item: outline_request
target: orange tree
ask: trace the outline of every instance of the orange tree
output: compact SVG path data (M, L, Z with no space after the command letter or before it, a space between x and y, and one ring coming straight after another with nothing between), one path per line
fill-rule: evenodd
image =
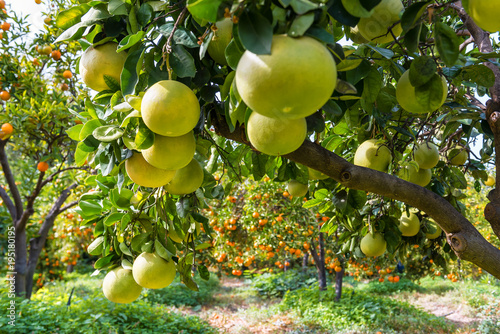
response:
M4 182L0 189L0 196L8 214L2 222L8 241L5 263L11 284L11 291L20 296L30 297L33 285L33 278L42 249L58 215L76 204L75 199L67 204L67 200L79 183L77 173L80 168L71 167L75 144L64 131L78 120L78 111L81 107L79 103L66 87L71 87L75 93L75 81L63 77L63 72L73 67L73 58L70 56L78 46L74 43L50 47L54 42L57 28L47 19L46 32L32 33L24 18L19 17L7 7L5 12L1 13L2 29L0 64L0 72L2 107L0 118L2 125L0 136L0 160ZM42 45L47 48L46 52L41 52ZM57 53L48 52L49 47ZM34 42L28 37L33 36ZM57 2L61 7L63 2Z
M200 214L208 199L225 199L230 188L217 183L212 176L220 163L224 164L229 178L240 183L239 174L261 180L265 175L274 180L316 183L313 198L308 205L333 218L323 225L326 232L345 227L338 241L371 256L380 255L385 250L405 256L436 233L427 251L434 256L448 256L469 261L500 278L500 250L485 239L465 216L467 174L472 177L478 190L487 179L486 165L500 165L500 159L492 154L500 146L498 100L500 90L499 71L495 64L497 46L483 29L498 30L480 22L481 29L466 12L477 13L476 9L455 1L402 1L397 0L321 1L297 0L261 1L116 1L88 2L59 12L56 23L64 32L58 40L79 41L87 50L80 60L79 74L87 85L98 92L86 105L84 124L72 130L81 138L74 156L78 166L88 162L99 170L98 178L87 183L98 190L81 197L79 209L86 225L95 224L96 248L101 257L94 266L99 270L120 265L129 268L138 253L155 251L166 260L174 259L183 281L195 289L190 272L198 251L211 245L198 238L201 223L208 239L213 235L207 219ZM183 168L193 157L204 165L204 180L183 193L170 183L172 170L179 170L180 180L193 180ZM500 233L500 194L495 190L489 193L485 216L497 238ZM472 142L483 144L479 153L470 150ZM476 98L476 93L490 99L486 105ZM353 40L353 46L342 46L341 39ZM198 268L206 277L206 268L201 264Z

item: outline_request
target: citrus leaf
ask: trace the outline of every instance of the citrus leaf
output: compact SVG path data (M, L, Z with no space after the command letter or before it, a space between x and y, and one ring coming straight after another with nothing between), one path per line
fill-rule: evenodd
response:
M61 29L65 30L73 26L81 21L82 16L88 12L91 6L87 4L81 4L81 5L73 7L63 11L59 12L56 18L56 26Z
M139 73L142 66L143 53L144 49L140 48L141 49L136 50L128 55L125 61L124 67L122 71L120 79L121 83L121 88L124 95L134 94L136 86L139 82Z
M116 222L121 220L125 214L126 213L120 212L115 212L106 217L106 218L104 221L104 225L109 226L111 226Z
M178 76L182 78L189 77L195 77L197 69L192 56L182 45L174 44L172 47L173 52L171 53L170 64L173 70Z
M432 78L426 84L416 87L415 88L415 97L417 101L422 107L424 109L434 111L440 106L443 95L443 86L441 78L438 74L434 74Z
M332 4L328 9L328 13L336 20L342 24L354 27L357 25L360 19L359 17L356 17L350 14L344 7L341 0L335 0Z
M299 15L299 16L295 18L288 31L288 35L294 37L299 37L303 35L310 28L314 21L315 14L311 12L303 15Z
M95 262L94 267L96 269L101 269L109 266L115 255L114 253L99 259Z
M246 50L256 54L271 54L271 48L273 33L272 25L263 15L256 11L244 11L239 18L238 31L241 41Z
M104 237L102 236L100 236L96 238L95 239L87 248L87 250L88 254L93 255L99 255L102 253L103 247Z
M406 8L402 15L401 20L401 26L403 29L403 33L408 31L412 29L424 12L431 1L425 1L421 2L417 2Z
M108 6L108 10L111 15L127 15L128 13L127 5L125 1L126 0L110 0Z
M432 79L435 74L437 70L437 66L435 62L431 57L426 56L422 56L414 59L410 66L409 75L410 82L413 87L417 87L425 84Z
M97 201L93 200L89 200L85 201L80 201L79 204L80 209L82 210L84 214L88 216L99 215L102 211L102 207Z
M117 49L117 52L120 52L129 48L130 48L140 42L141 42L143 37L144 37L145 33L144 31L140 31L135 34L126 36L126 37L121 40Z
M92 134L94 130L102 125L101 121L98 119L93 119L85 123L79 134L79 140L81 141L85 139Z
M66 131L66 132L71 139L77 141L81 140L80 139L79 135L83 126L83 124L78 124L74 126L67 130Z
M454 30L443 22L437 22L435 25L435 34L436 46L443 61L446 65L450 67L454 65L458 59L459 53L460 40L457 36Z
M142 252L142 246L148 242L150 238L151 234L152 233L143 233L138 235L137 235L133 238L131 242L131 246L134 251L139 253Z
M190 13L195 17L199 19L206 20L212 22L217 22L217 16L219 7L223 2L223 0L187 0L187 8Z
M93 130L92 136L98 140L102 142L111 142L118 139L118 138L123 137L122 136L124 132L123 130L117 127L113 126L101 126Z

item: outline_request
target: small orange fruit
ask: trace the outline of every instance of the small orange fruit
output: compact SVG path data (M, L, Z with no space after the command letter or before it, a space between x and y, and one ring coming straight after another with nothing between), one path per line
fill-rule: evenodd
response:
M4 135L8 135L12 134L13 130L13 126L9 123L4 123L1 127L2 132L3 130Z
M0 9L5 9L5 1L4 0L0 0Z
M55 61L56 59L56 61L61 59L61 52L58 50L54 50L55 51L52 51L51 56Z
M72 78L73 75L71 71L67 70L65 70L62 75L63 75L64 78L68 79Z
M35 0L36 5L37 4L41 4L42 1L40 0Z
M10 23L6 22L4 22L0 25L0 29L5 30L3 31L7 31L9 30L11 26Z
M253 218L257 218L261 215L257 212L253 212L252 216Z
M38 163L37 168L40 172L46 172L48 170L49 166L47 162L46 162L43 161Z
M1 100L6 101L10 99L11 97L10 93L7 91L4 90L0 92L0 99L3 99Z

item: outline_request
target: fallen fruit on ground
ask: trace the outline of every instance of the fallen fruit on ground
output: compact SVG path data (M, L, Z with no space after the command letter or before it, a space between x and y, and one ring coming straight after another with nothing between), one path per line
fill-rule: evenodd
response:
M176 273L176 268L173 260L167 261L155 253L149 253L143 252L134 260L132 272L134 280L142 287L152 289L158 289L163 288L171 284L175 277Z
M374 234L369 233L362 238L360 244L361 251L368 257L374 257L382 255L385 252L387 244L382 234L378 232L372 233Z
M306 138L307 130L307 124L305 118L293 119L279 119L268 117L253 111L247 123L247 129L248 139L255 148L261 152L269 155L278 156L285 155L294 151L300 147Z
M80 60L79 68L82 79L87 86L96 91L101 91L109 89L109 86L105 83L104 75L110 76L119 83L121 74L127 55L125 52L116 53L118 43L110 42L105 44L94 47L90 47L85 51Z
M283 35L274 35L272 42L271 55L257 55L249 51L245 51L238 64L235 77L237 89L243 100L252 110L266 116L281 119L297 119L311 115L328 101L336 85L337 79L336 67L333 57L325 46L315 39L308 37L293 38Z
M195 191L202 185L204 177L204 173L203 169L200 164L196 159L192 159L190 163L186 166L176 171L174 176L172 180L165 186L165 190L171 194L176 195L182 195L191 193Z
M140 295L142 290L141 286L137 284L133 277L132 270L126 269L120 266L107 273L104 279L102 288L104 294L107 299L115 303L130 303L136 300Z
M358 148L355 153L354 162L355 165L361 166L373 169L384 172L386 172L390 162L392 158L390 150L377 139L370 139L363 142Z
M196 125L200 116L200 106L197 97L189 87L180 82L172 80L164 80L156 83L148 89L142 99L141 106L141 112L142 118L147 127L152 131L163 136L169 136L173 137L183 135L191 131Z
M169 182L173 179L176 172L175 170L166 170L157 168L153 166L146 161L141 153L134 152L132 156L125 161L125 167L127 174L134 183L141 186L154 188L162 186Z
M169 170L177 170L186 166L193 158L196 148L196 143L193 132L191 131L184 135L176 137L168 137L159 135L155 135L154 144L149 148L141 152L147 162L157 168Z

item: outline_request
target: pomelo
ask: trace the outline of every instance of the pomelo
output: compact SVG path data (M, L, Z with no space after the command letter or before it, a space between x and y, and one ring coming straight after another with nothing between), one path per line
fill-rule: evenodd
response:
M431 106L427 106L420 104L416 97L415 91L415 87L411 85L409 73L408 69L400 78L397 84L396 91L396 99L403 109L409 112L414 113L427 113L432 112L436 110L442 106L446 100L448 92L448 88L446 80L443 76L441 76L442 86L442 96L440 100L432 101L430 105Z
M376 231L373 235L369 233L363 237L360 243L360 248L363 253L368 257L375 257L384 254L386 250L387 244L382 234Z
M384 172L386 172L390 162L392 158L390 150L376 139L370 139L365 141L360 145L356 151L354 158L354 164L360 166L369 168Z
M169 170L177 170L186 166L193 158L196 148L196 142L192 131L184 135L176 137L168 137L159 135L155 135L154 144L149 148L142 151L142 155L147 162L157 168Z
M175 277L176 273L176 268L173 260L167 261L155 253L150 253L142 252L135 260L133 264L133 270L132 268L133 277L137 283L144 288L155 289L163 288L171 284Z
M202 185L204 177L204 173L203 169L199 163L196 159L192 159L190 163L186 166L176 171L175 175L171 181L165 186L165 190L171 194L178 195L182 195L191 193L195 191Z
M136 283L131 270L124 268L120 266L108 272L104 278L102 287L105 297L109 300L115 303L130 303L136 300L141 295L142 287Z
M154 188L163 186L169 182L173 179L176 172L175 170L166 170L157 168L149 164L144 158L141 153L134 152L132 156L125 161L125 167L127 174L133 182L141 186Z

